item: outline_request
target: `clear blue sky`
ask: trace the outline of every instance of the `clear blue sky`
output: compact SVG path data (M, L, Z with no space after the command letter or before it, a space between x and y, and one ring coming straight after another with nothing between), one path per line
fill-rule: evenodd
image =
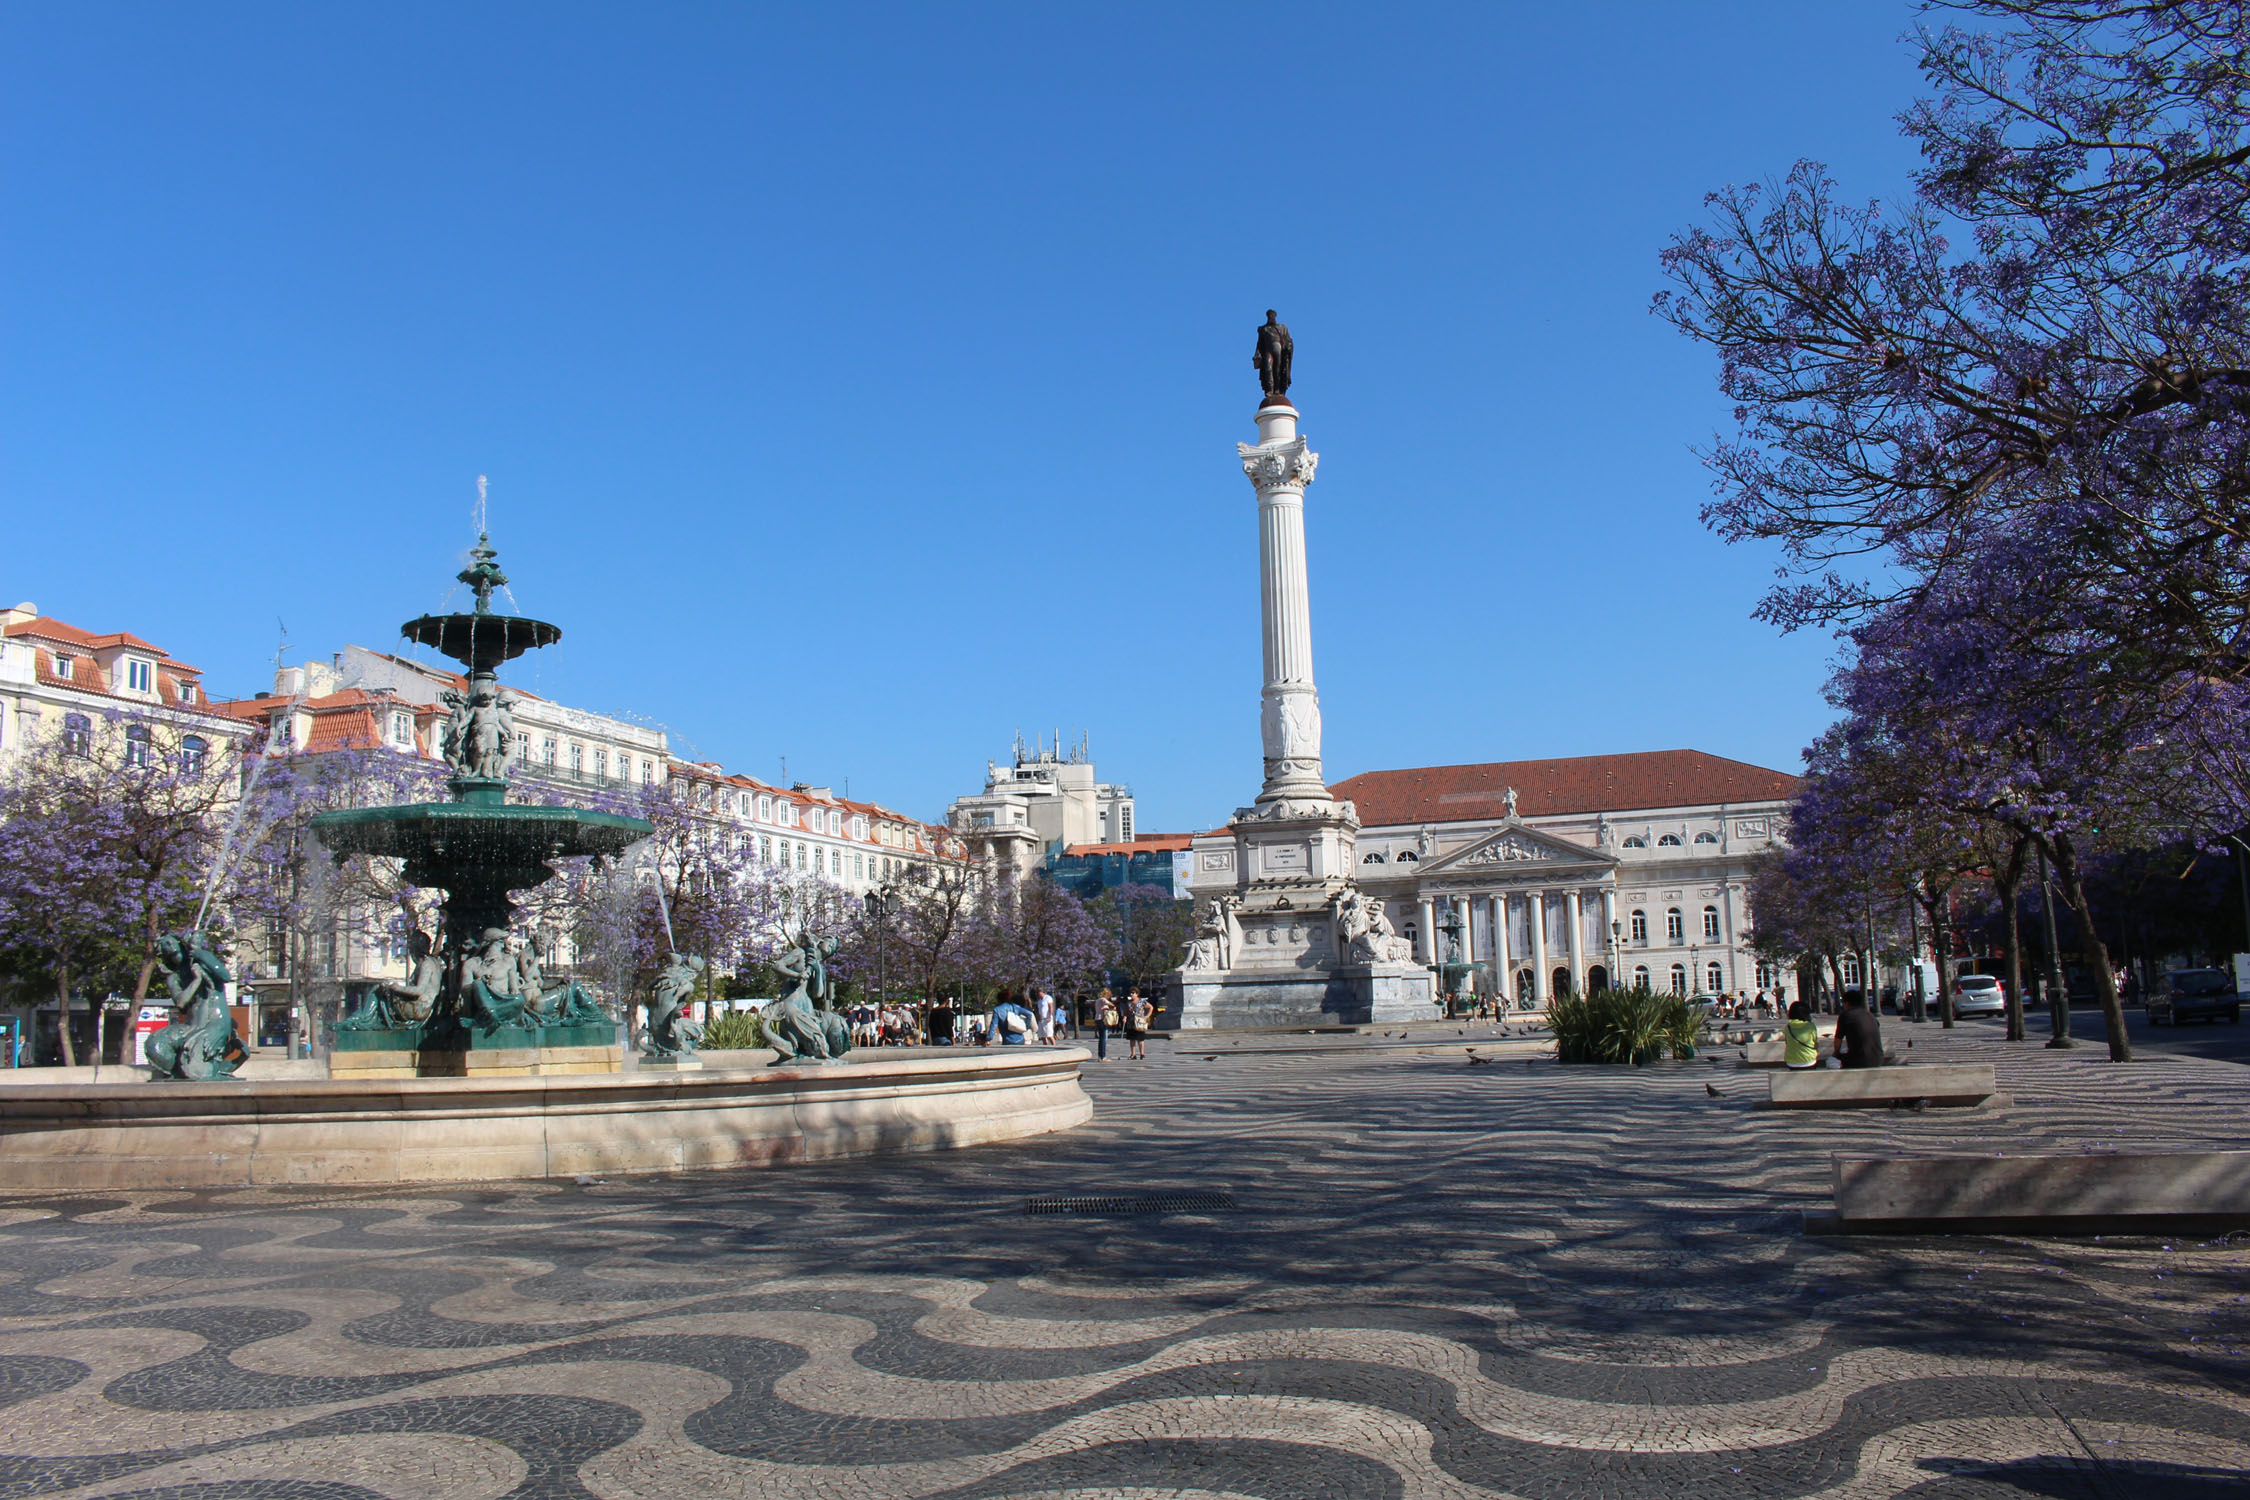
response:
M1786 768L1823 724L1827 639L1783 639L1747 617L1776 559L1719 545L1697 522L1708 479L1690 449L1726 422L1709 358L1648 316L1660 245L1712 188L1825 158L1854 193L1895 194L1913 160L1891 119L1915 92L1904 3L1658 3L1564 6L8 6L0 16L0 593L92 630L132 629L204 668L220 693L267 687L279 618L299 656L394 642L397 623L442 602L469 543L475 476L491 475L491 524L521 607L564 628L513 680L578 705L663 721L678 751L770 778L788 770L933 818L1023 731L1089 731L1102 774L1135 786L1144 830L1212 826L1258 786L1255 503L1232 446L1253 436L1252 329L1270 304L1296 332L1296 399L1322 463L1308 506L1315 645L1333 780L1370 768L1688 746Z

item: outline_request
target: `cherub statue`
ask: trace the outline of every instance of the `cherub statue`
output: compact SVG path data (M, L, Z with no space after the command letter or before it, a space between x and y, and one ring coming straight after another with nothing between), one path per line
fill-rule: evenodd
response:
M197 1081L230 1078L247 1052L234 1028L224 991L230 975L201 932L160 935L156 944L158 961L173 1001L174 1019L148 1039L147 1055L155 1077Z
M488 683L473 687L459 731L460 760L454 763L465 774L492 780L504 779L515 732L511 697Z
M762 1008L763 1031L778 1054L777 1063L801 1062L821 1064L842 1062L851 1045L850 1024L833 1009L833 996L825 960L840 946L838 938L816 938L808 929L773 963L776 970L798 981L786 995Z
M686 1007L707 965L704 958L673 952L655 981L648 1004L648 1024L642 1056L659 1061L694 1053L702 1041L703 1027L686 1016Z
M468 696L447 687L439 692L439 699L447 710L447 716L440 726L440 748L442 757L458 776L473 774L468 739L471 712Z

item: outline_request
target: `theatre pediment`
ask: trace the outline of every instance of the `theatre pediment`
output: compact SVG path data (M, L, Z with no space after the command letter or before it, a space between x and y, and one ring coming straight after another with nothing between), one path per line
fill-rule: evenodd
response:
M1579 875L1605 872L1619 863L1613 855L1535 829L1512 819L1484 837L1464 847L1423 863L1420 873L1423 879L1444 875L1561 871L1568 869Z

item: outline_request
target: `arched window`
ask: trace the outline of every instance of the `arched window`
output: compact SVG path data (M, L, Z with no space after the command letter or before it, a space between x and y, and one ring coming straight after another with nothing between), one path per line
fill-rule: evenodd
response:
M1648 930L1647 915L1644 909L1634 909L1630 917L1630 941L1645 946L1648 941Z
M1397 863L1418 862L1420 856L1415 851L1405 850L1398 853L1396 857Z
M1633 985L1636 990L1647 991L1651 989L1651 971L1646 965L1637 965L1633 971Z
M1724 990L1724 971L1722 965L1716 961L1706 965L1706 977L1705 993L1717 994Z
M191 778L199 776L207 760L208 742L200 736L188 735L182 738L180 754L183 774Z
M1694 842L1699 845L1709 844L1714 845L1719 842L1717 835L1708 831L1695 834Z
M1756 982L1759 988L1770 988L1774 982L1774 966L1770 961L1760 960L1756 966Z
M1643 836L1629 836L1623 840L1623 848L1647 848L1647 842Z
M1685 964L1673 964L1670 969L1672 994L1683 996L1688 994L1688 976Z
M1706 941L1718 941L1721 935L1721 923L1719 909L1715 906L1705 906L1703 913L1703 936Z
M1385 862L1385 856L1380 850L1363 855L1363 864L1380 864Z
M1682 847L1682 840L1678 835L1667 834L1659 837L1658 842L1659 847Z
M1858 985L1860 981L1860 964L1857 954L1848 954L1843 956L1839 965L1843 982L1847 985Z
M64 749L67 754L78 756L89 756L91 752L91 721L86 715L74 713L64 715Z
M1684 923L1682 910L1678 908L1671 908L1667 910L1666 922L1667 940L1669 944L1677 945L1684 941Z
M126 749L125 756L128 765L142 767L151 764L153 753L152 734L146 725L130 725L125 732Z

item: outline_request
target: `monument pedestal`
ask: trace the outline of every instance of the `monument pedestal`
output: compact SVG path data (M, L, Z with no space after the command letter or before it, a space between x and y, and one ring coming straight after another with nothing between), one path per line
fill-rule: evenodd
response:
M1157 1024L1182 1031L1254 1027L1265 1028L1397 1024L1438 1019L1429 970L1414 964L1347 964L1292 973L1249 970L1177 970Z

